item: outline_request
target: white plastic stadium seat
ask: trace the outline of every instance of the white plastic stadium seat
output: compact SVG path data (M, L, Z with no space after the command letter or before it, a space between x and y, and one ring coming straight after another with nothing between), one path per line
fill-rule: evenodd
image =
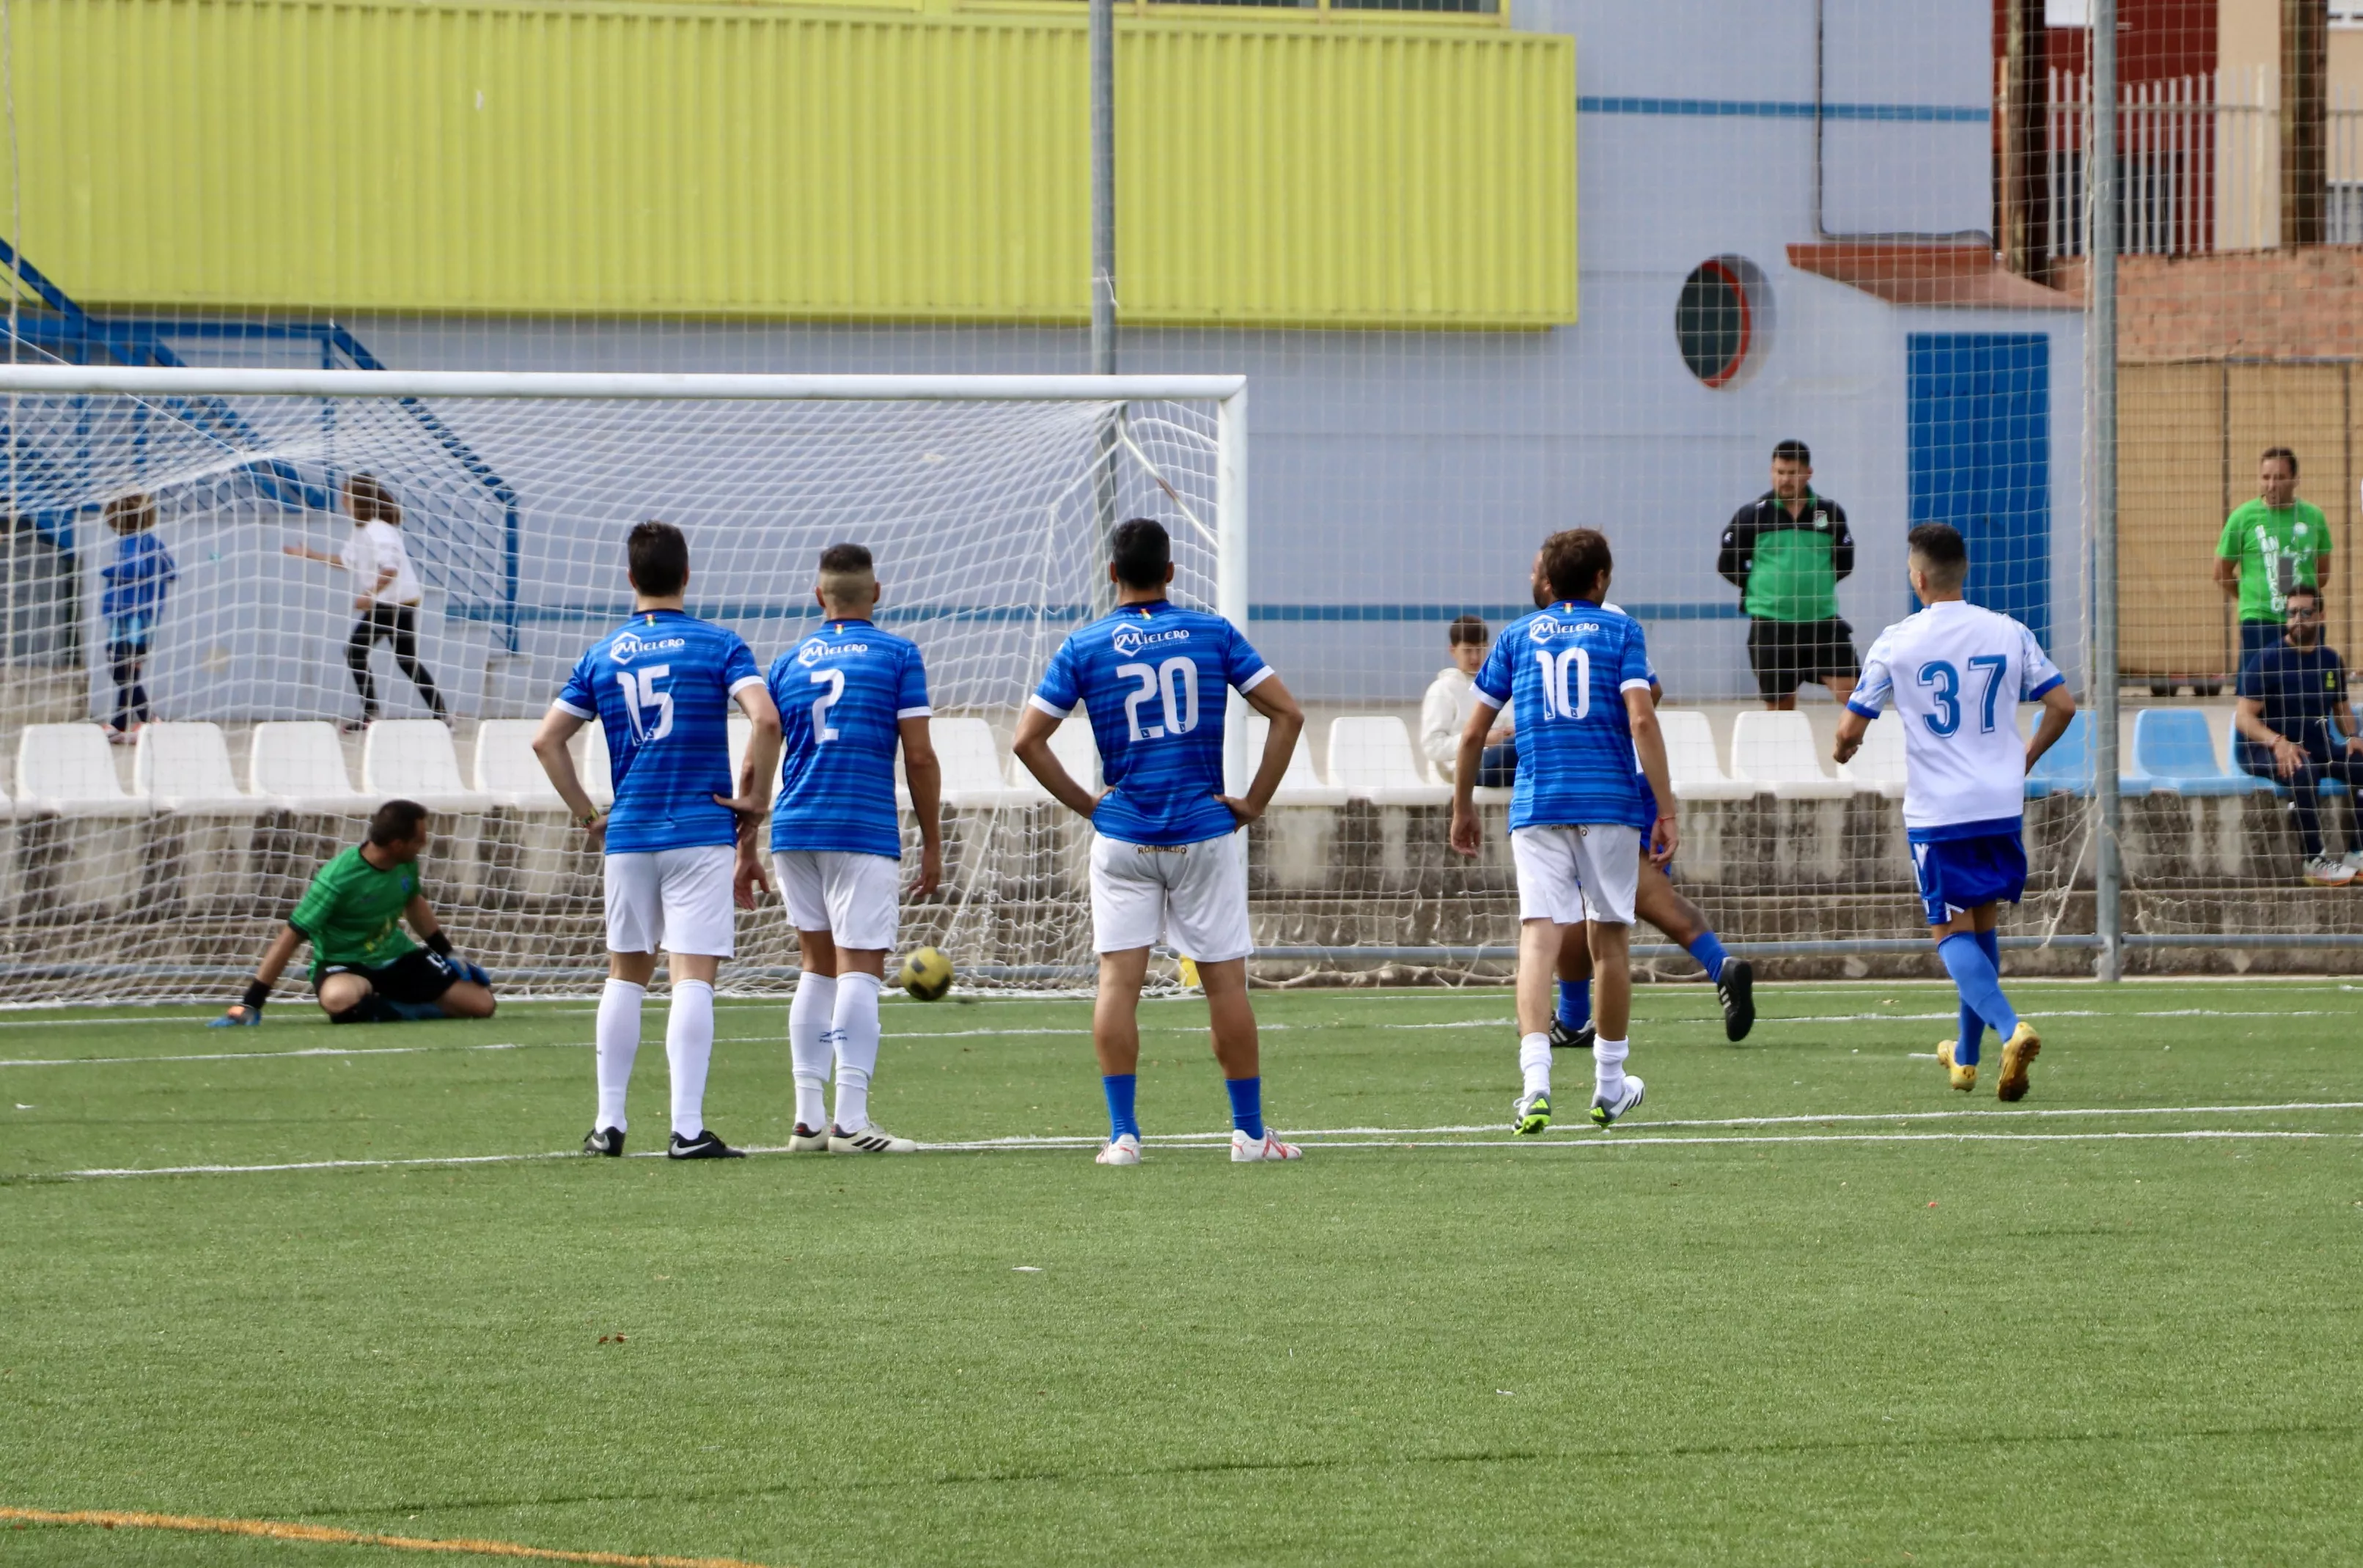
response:
M239 788L225 735L218 725L209 723L150 723L142 726L137 735L134 767L134 793L150 798L160 810L216 815L253 810L262 803Z
M752 721L742 712L733 711L727 720L729 745L731 788L735 790L736 782L744 765L752 736ZM776 800L781 785L780 772L776 764L765 784L764 794L767 803Z
M146 814L151 810L149 801L127 794L121 786L108 739L102 728L93 723L29 724L21 735L17 762L17 797L22 808L69 816L133 817Z
M1271 806L1342 808L1348 798L1346 789L1323 783L1314 768L1306 738L1300 731ZM1259 713L1248 718L1248 765L1250 772L1259 765L1270 731L1270 722Z
M1051 734L1050 749L1069 775L1091 791L1097 791L1100 780L1097 745L1086 712L1080 706ZM1023 763L1013 755L1008 765L1009 784L1028 801L1037 803L1049 798Z
M1427 781L1421 773L1406 723L1395 715L1348 715L1334 720L1328 737L1327 771L1330 781L1352 797L1382 806L1437 806L1450 803L1451 790Z
M1004 766L989 722L977 716L936 716L929 721L929 735L941 771L942 804L949 810L982 811L1022 803L1032 797L1004 783Z
M496 804L520 810L562 812L563 802L549 781L530 745L540 727L540 720L485 720L479 725L475 738L473 787Z
M270 805L287 811L343 813L363 813L372 802L352 788L339 736L334 724L318 721L278 721L258 723L252 735L250 771L254 794L267 798Z
M1857 790L1852 783L1834 778L1823 771L1810 720L1803 712L1745 712L1735 719L1732 742L1733 773L1740 780L1769 788L1776 798L1787 800L1840 800L1851 798Z
M613 803L614 795L612 764L603 723L594 717L586 723L578 733L578 771L594 803L604 809Z
M1891 800L1902 800L1906 790L1906 767L1903 721L1891 712L1869 723L1860 749L1848 761L1838 765L1838 775L1861 792L1880 794Z
M1719 801L1746 800L1765 792L1757 783L1736 780L1725 774L1719 760L1708 715L1692 710L1660 710L1657 715L1667 753L1670 778L1677 800Z
M468 789L462 780L450 731L441 721L430 720L382 720L370 724L363 745L362 769L365 790L377 800L410 799L436 812L481 813L492 803L485 794Z

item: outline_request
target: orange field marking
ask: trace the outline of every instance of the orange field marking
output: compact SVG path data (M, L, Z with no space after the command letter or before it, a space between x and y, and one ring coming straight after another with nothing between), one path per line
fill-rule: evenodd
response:
M708 1557L650 1556L541 1548L504 1541L463 1539L434 1540L376 1534L300 1523L106 1510L59 1511L0 1506L0 1520L224 1534L318 1543L363 1545L413 1551L461 1553L598 1565L606 1568L764 1568L743 1560Z

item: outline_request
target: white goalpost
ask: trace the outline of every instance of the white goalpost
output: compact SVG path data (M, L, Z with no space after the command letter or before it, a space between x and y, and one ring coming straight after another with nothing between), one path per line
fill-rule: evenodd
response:
M17 540L0 581L0 739L15 759L0 870L0 1002L215 996L244 972L311 872L383 798L409 795L438 813L427 886L455 939L516 988L565 992L592 984L599 950L597 862L570 834L524 743L580 651L628 612L623 536L649 516L680 525L692 543L691 611L737 629L766 667L819 620L810 591L818 551L845 539L871 547L886 591L879 617L925 649L947 778L948 891L906 914L906 941L941 944L973 982L1064 981L1089 965L1078 824L1008 756L1014 717L1061 637L1106 608L1105 531L1122 516L1157 516L1174 536L1177 598L1248 623L1249 520L1242 376L682 375L0 366L7 506ZM337 558L356 527L355 476L392 502L418 585L402 640L373 625ZM793 974L793 942L771 911L748 921L727 982L760 989ZM1234 697L1226 761L1244 778L1249 734ZM1082 772L1094 756L1080 723L1059 744ZM585 736L585 778L605 779L598 741Z

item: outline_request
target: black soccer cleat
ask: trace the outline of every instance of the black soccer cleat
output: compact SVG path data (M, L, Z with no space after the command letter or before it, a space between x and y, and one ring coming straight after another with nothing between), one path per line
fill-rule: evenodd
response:
M611 1127L603 1129L594 1127L585 1137L582 1143L582 1154L617 1158L623 1154L626 1137L624 1130Z
M1570 1030L1563 1021L1554 1017L1549 1032L1549 1043L1552 1049L1569 1049L1590 1052L1596 1036L1596 1026L1589 1021L1579 1029Z
M1745 959L1726 958L1715 984L1724 1016L1727 1041L1735 1043L1743 1041L1751 1032L1756 1017L1752 990L1752 966Z
M685 1140L676 1132L671 1135L666 1157L675 1160L708 1159L734 1159L745 1157L744 1151L731 1148L709 1130L702 1130L694 1139Z

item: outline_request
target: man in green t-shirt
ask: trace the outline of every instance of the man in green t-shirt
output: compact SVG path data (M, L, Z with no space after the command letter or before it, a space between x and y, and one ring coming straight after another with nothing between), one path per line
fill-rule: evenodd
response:
M2259 496L2238 506L2226 519L2217 547L2213 576L2225 593L2236 599L2241 635L2239 660L2243 667L2255 654L2279 646L2284 638L2288 593L2297 586L2319 587L2327 569L2332 541L2324 514L2317 506L2295 497L2299 461L2291 449L2277 446L2261 453L2258 470Z
M1854 546L1842 507L1813 491L1810 452L1803 441L1780 441L1772 453L1770 491L1738 510L1722 536L1717 572L1742 591L1742 609L1750 621L1747 643L1750 664L1766 707L1775 711L1793 710L1797 687L1813 681L1825 684L1839 703L1848 698L1860 673L1848 624L1838 618L1836 583L1852 572Z
M333 1024L439 1018L487 1018L496 1010L488 977L482 967L457 957L421 890L416 863L431 837L426 807L396 799L381 805L372 817L366 843L344 850L321 867L271 945L242 998L213 1027L258 1026L272 988L302 942L312 944L310 979L319 1005ZM400 928L405 921L426 946L414 943Z

